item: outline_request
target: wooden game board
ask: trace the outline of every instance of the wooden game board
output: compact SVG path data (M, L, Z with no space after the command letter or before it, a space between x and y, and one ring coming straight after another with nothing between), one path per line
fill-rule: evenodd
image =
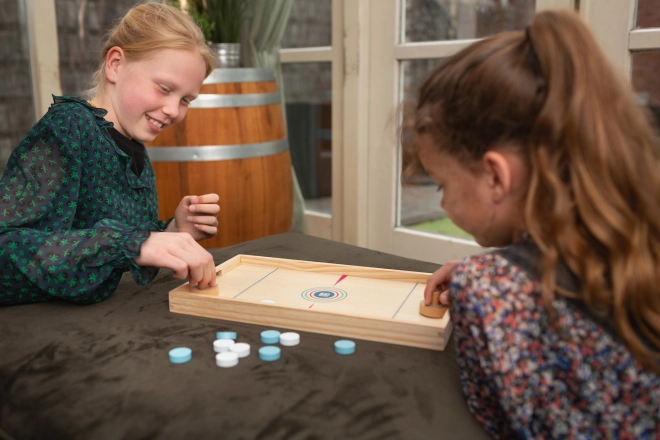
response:
M217 266L217 286L202 290L185 284L169 292L170 312L180 313L263 325L269 327L300 330L438 350L445 349L452 328L448 313L438 320L419 315L419 305L429 273L413 272L245 255L238 255Z

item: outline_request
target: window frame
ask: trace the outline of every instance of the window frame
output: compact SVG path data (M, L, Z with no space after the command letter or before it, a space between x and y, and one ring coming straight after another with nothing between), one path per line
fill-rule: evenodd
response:
M441 263L461 256L469 249L471 253L481 250L469 241L419 232L397 227L399 154L393 139L387 137L384 128L392 124L392 112L397 106L401 74L400 63L407 60L440 58L452 55L477 40L461 40L401 43L402 0L332 0L332 46L281 49L281 63L331 62L332 77L332 215L305 210L309 234L408 257ZM554 8L575 8L577 3L581 16L589 24L607 55L630 81L632 72L632 53L660 49L660 28L634 29L637 0L536 0L537 11ZM51 93L60 93L55 0L40 1L37 8L36 0L23 0L26 8L33 75L36 119L44 114L51 102Z
M369 89L368 158L368 188L366 221L369 226L365 240L358 240L359 244L366 241L366 247L415 259L440 263L488 250L469 240L416 231L399 226L400 201L398 179L400 174L399 153L395 140L383 137L383 128L393 121L392 109L398 107L401 79L401 63L408 60L442 58L453 55L478 39L422 42L401 42L402 24L405 19L405 0L363 0L369 7L369 20L361 20L369 29L370 44L368 62ZM536 11L553 8L574 8L574 0L536 0Z

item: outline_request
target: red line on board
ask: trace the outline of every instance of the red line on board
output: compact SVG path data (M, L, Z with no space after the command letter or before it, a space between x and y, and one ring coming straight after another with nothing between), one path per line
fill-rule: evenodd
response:
M311 308L312 308L314 304L313 304L308 307Z
M346 275L342 275L336 283L334 284L335 286L345 278L348 276Z

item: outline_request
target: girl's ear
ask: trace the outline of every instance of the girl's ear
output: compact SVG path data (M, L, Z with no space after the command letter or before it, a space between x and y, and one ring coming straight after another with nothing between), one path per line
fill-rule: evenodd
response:
M123 51L119 46L115 46L108 50L106 57L105 68L105 76L107 81L114 84L117 80L119 73L120 68L125 62L125 56Z
M507 154L497 151L492 150L485 153L482 159L483 170L485 174L486 181L492 195L492 199L494 203L499 203L508 195L512 187L512 165Z

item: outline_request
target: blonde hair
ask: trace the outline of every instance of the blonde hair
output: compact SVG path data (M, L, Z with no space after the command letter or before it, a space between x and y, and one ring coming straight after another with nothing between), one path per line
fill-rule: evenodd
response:
M217 54L207 45L202 32L190 17L177 8L161 3L150 2L137 5L129 10L106 35L99 58L100 62L99 68L94 72L91 88L84 94L89 98L93 97L97 91L102 91L104 85L106 56L109 50L116 46L122 49L128 60L140 60L148 57L150 53L163 49L179 49L197 51L204 60L206 67L206 77L212 72L217 63Z
M477 42L440 65L423 84L413 119L415 134L429 134L439 151L447 152L466 165L474 164L495 144L515 144L515 149L528 163L531 177L526 199L524 216L527 230L543 254L541 281L542 296L547 309L555 319L551 306L556 293L566 296L574 295L558 288L555 281L557 266L561 260L581 279L582 291L577 295L595 313L613 317L618 336L634 356L649 370L660 371L660 142L652 127L649 113L636 104L632 89L610 64L586 26L573 11L546 11L537 14L528 30L502 34Z

